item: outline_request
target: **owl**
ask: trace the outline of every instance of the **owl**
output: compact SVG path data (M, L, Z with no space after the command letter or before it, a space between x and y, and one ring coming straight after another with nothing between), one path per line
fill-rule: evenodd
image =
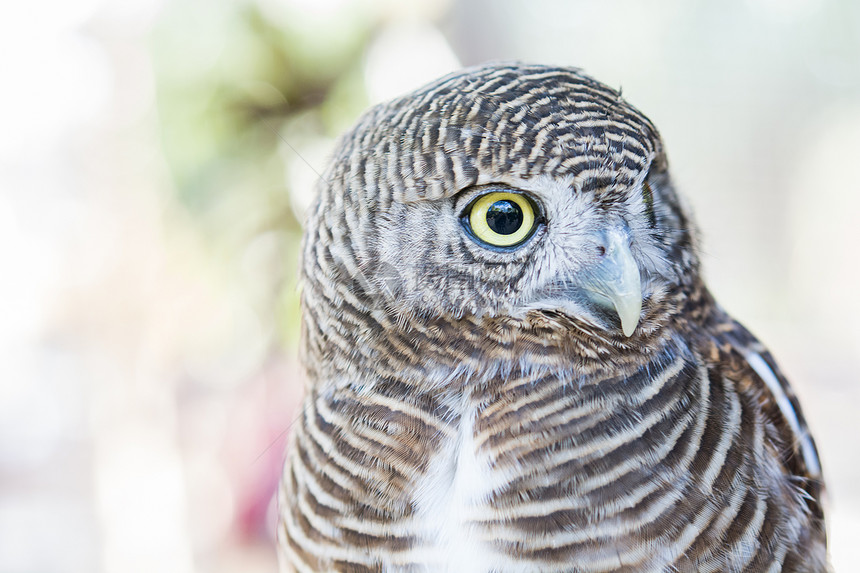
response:
M702 280L693 221L673 185L661 139L653 124L612 89L575 69L504 63L465 69L366 113L339 144L308 215L302 255L302 359L310 382L292 434L280 490L278 545L284 571L427 572L826 572L821 470L816 449L796 399L769 352L717 304Z

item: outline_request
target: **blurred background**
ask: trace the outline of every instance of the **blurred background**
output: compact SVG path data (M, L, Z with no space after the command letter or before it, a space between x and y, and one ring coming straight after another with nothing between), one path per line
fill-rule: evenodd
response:
M851 571L860 558L860 420L853 407L860 403L860 51L860 3L849 0L729 0L718 2L615 0L534 1L444 0L30 0L0 7L0 503L0 573L275 572L273 499L286 436L304 382L296 360L298 314L296 268L302 216L334 140L368 105L400 94L462 65L503 58L577 66L622 91L662 129L678 184L690 200L703 230L707 278L718 299L771 347L801 398L829 478L832 557L837 570Z

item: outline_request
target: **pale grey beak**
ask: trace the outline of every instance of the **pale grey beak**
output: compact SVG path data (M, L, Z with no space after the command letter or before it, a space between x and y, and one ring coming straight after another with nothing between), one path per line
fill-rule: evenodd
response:
M580 285L592 301L598 304L613 307L620 319L623 334L628 338L632 335L638 324L642 307L642 297L640 271L629 247L627 237L623 232L612 230L604 235L603 245L605 252L600 262L583 274Z
M573 272L551 282L538 292L533 305L538 308L556 307L593 321L601 321L592 313L595 306L615 312L619 318L623 335L630 338L638 325L642 308L642 288L639 268L630 249L629 236L624 227L606 229L594 238L602 250L599 258L593 259Z

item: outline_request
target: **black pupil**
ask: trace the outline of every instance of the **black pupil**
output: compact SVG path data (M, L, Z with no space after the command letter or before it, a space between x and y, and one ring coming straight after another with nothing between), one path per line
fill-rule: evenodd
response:
M514 233L519 230L523 223L523 214L521 208L514 202L510 200L499 200L492 204L488 209L486 219L491 230L501 235L509 235Z

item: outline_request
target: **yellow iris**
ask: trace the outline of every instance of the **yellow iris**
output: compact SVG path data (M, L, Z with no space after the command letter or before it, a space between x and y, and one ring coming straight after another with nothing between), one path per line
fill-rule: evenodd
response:
M481 197L473 204L469 216L469 223L473 233L479 239L490 245L504 247L516 245L526 239L533 229L535 221L534 208L527 198L522 195L508 192L491 192Z

